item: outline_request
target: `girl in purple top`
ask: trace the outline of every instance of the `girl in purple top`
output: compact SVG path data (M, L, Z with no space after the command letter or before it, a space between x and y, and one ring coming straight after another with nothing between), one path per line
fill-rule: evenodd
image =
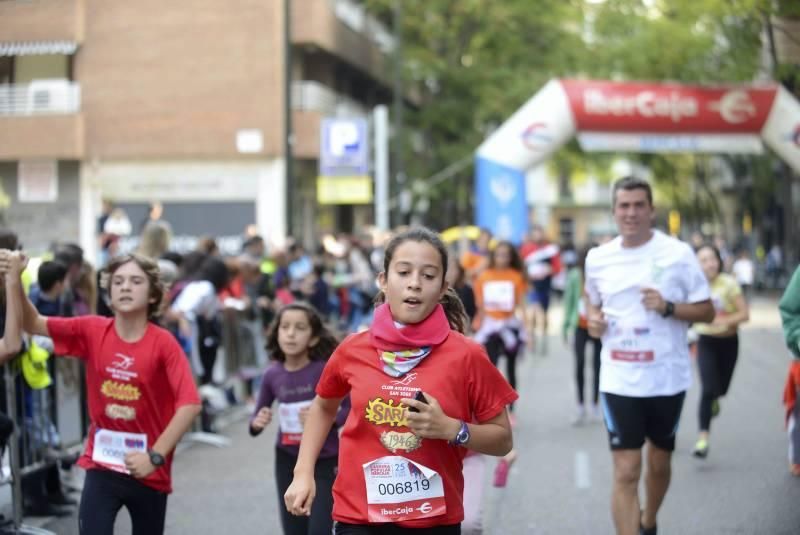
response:
M349 410L349 399L345 399L336 418L336 426L332 428L325 442L315 468L315 478L318 494L309 517L289 515L284 505L283 497L292 480L306 415L314 397L316 386L326 362L338 344L337 340L326 328L317 312L306 303L296 302L282 307L270 328L266 347L275 363L264 373L254 414L250 421L250 434L257 437L271 421L273 414L272 404L276 400L280 427L277 439L275 459L275 471L282 525L285 535L306 535L332 532L332 488L338 465L338 437L337 428L344 424Z

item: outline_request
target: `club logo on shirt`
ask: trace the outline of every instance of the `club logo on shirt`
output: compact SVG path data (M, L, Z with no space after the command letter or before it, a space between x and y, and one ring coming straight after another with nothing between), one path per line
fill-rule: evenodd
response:
M392 381L392 385L398 385L407 386L417 378L417 372L412 372L405 375L402 380Z
M113 358L117 359L113 364L114 367L126 370L130 368L134 363L134 358L117 352Z
M124 401L136 401L141 397L141 393L138 387L132 385L124 384L111 380L105 380L101 387L101 393L108 398Z
M133 407L115 404L107 404L105 408L105 415L112 419L118 419L130 421L135 420L136 416L136 409Z
M135 358L121 353L115 353L111 365L106 367L106 372L114 379L122 381L129 381L137 377L139 373L129 370L135 364Z
M368 401L368 405L365 411L365 416L368 421L376 425L387 425L394 427L407 426L406 411L407 407L401 403L395 404L395 400L390 399L386 402L380 397Z
M409 452L413 451L421 447L422 439L410 432L401 433L393 431L389 431L381 433L380 440L383 446L392 453L397 453L398 450Z

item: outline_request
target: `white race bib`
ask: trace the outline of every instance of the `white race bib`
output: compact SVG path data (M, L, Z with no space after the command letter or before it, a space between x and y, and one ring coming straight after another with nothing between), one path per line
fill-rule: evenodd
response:
M139 433L132 433L113 431L97 428L94 438L93 447L92 458L95 463L102 465L113 470L129 474L124 461L126 454L130 452L147 452L147 435Z
M379 523L405 521L442 515L446 513L446 506L441 476L433 470L400 456L386 456L363 465L367 495L368 521Z
M608 346L611 360L622 362L641 363L650 363L655 361L657 340L652 328L645 325L633 325L620 322L611 322L608 327L609 331L607 336L603 341L604 346Z
M483 286L483 299L485 310L508 312L513 312L515 304L515 293L514 284L510 281L488 281Z
M303 426L300 420L299 416L301 409L307 408L311 406L312 400L289 403L280 403L278 407L280 431L281 431L281 445L299 445L301 441L303 430Z

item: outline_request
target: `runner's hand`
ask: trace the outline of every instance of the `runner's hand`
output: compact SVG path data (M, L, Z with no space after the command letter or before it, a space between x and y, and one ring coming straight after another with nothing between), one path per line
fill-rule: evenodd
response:
M653 288L646 287L641 289L642 299L642 303L645 309L649 310L653 310L661 314L663 314L666 308L666 303L659 291Z
M311 508L316 492L314 479L313 474L300 476L296 475L286 492L284 496L284 501L288 512L296 516L310 516L311 512Z
M136 452L130 452L125 455L125 466L134 478L141 479L145 478L155 471L156 467L151 463L149 453L138 451Z
M310 409L310 407L304 407L299 410L299 411L298 415L300 423L304 426Z
M604 315L602 312L594 312L589 311L587 318L588 332L594 338L601 338L606 330L608 325Z
M10 272L12 276L19 277L24 270L27 266L28 262L28 257L22 253L18 251L13 251L9 257L10 261Z
M424 438L454 440L460 429L461 423L457 420L446 415L443 411L438 401L428 393L422 392L428 402L427 404L414 399L406 398L401 399L401 403L418 410L419 412L406 411L408 426L415 435Z
M5 249L0 249L0 274L5 274L11 272L11 259L12 251Z
M272 410L268 407L264 407L260 409L251 423L252 428L257 431L261 431L271 422L272 416Z

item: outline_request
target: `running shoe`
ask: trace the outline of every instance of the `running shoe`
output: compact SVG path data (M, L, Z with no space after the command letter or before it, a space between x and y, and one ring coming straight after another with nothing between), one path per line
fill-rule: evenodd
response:
M501 488L506 486L510 465L505 459L500 459L495 470L494 475L494 487Z
M720 404L718 399L714 399L712 402L711 407L711 414L712 418L715 417L719 415L721 409Z
M640 524L639 535L657 535L657 525L652 526L651 528L646 528Z
M693 455L698 458L706 458L708 454L709 447L708 440L700 437L696 443L693 451Z
M800 464L791 464L790 467L790 472L793 476L800 477Z

